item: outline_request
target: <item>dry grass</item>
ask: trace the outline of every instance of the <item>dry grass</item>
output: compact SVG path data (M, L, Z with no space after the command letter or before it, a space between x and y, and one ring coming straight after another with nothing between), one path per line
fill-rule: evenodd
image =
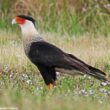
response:
M61 36L57 34L44 34L46 33L42 34L43 38L49 42L54 44L62 49L66 52L71 53L89 64L93 65L94 66L99 66L99 68L104 69L104 65L107 64L109 64L109 59L110 51L107 50L110 50L110 45L109 47L110 42L110 38L108 37L99 36L95 37L88 35L77 38L75 36L71 37L64 35L66 36ZM20 68L24 67L29 64L31 64L27 59L24 53L22 45L22 41L20 41L19 36L21 35L11 34L10 32L6 33L1 31L0 38L0 62L2 66L6 65L11 68Z

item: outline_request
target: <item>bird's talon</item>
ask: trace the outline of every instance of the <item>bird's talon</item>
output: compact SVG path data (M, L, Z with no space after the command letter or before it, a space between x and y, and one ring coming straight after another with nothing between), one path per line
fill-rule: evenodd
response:
M50 84L47 85L49 90L53 89L54 85L50 83Z

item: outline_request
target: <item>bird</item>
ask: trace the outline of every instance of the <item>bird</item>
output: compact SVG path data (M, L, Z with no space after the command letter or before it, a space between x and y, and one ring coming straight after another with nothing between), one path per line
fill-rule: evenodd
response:
M75 56L69 53L64 52L63 50L52 44L44 40L42 36L39 33L36 28L35 24L35 20L33 17L26 15L19 15L12 19L12 24L17 24L19 25L21 29L23 45L24 49L26 55L35 66L37 66L37 67L43 78L43 79L49 90L53 88L54 88L56 80L57 80L57 76L56 74L57 72L64 73L72 75L85 75L85 74L93 77L101 81L107 81L106 75L107 74L102 71L96 68L89 65L83 61L79 59Z

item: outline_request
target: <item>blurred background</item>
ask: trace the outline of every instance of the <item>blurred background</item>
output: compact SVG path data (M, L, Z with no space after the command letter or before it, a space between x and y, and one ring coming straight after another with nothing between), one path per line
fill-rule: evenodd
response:
M70 35L75 34L75 35L80 34L88 33L88 32L96 34L96 33L100 33L106 36L110 33L110 1L108 0L15 0L0 0L0 27L1 29L6 28L10 28L10 25L11 19L17 15L22 14L29 15L33 16L36 20L37 21L36 23L39 30L46 32L53 32L57 33L57 32L61 34L65 34L65 33Z
M20 110L82 110L110 110L110 85L103 86L101 82L93 78L85 76L73 77L68 75L62 74L57 75L57 85L52 91L48 91L48 90L37 68L29 61L24 53L21 37L21 31L17 25L11 25L11 22L14 17L21 14L29 15L36 19L36 27L45 40L57 46L66 52L74 55L78 58L84 61L88 64L97 68L98 68L108 74L107 75L110 82L110 32L110 0L0 0L0 110L2 110L1 107L8 107L7 109L14 107Z

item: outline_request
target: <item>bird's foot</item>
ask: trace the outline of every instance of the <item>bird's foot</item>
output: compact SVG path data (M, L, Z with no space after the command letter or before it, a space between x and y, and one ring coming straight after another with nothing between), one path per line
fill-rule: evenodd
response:
M51 83L47 85L48 89L51 90L53 89L54 85Z

